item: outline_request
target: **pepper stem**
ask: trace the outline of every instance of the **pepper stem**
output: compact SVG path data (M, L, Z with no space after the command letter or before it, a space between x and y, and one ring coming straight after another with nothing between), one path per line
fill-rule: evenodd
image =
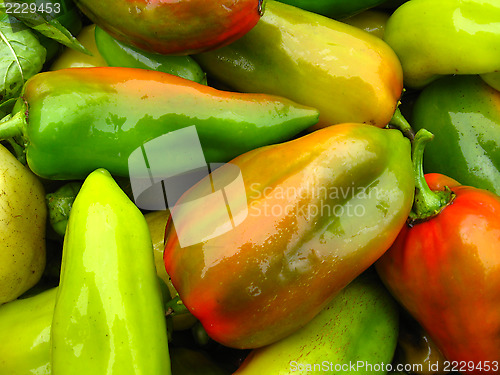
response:
M9 143L16 157L21 163L26 164L25 143L26 117L24 111L20 111L13 115L8 115L0 120L0 140L5 140Z
M0 123L0 140L7 140L15 137L24 136L25 120L25 114L21 111L12 116L8 114Z
M390 121L388 126L392 128L395 128L401 131L406 138L413 142L413 141L415 137L415 133L411 126L402 114L398 106L395 111L394 115Z
M429 187L425 179L423 169L423 157L426 144L434 138L434 135L425 129L420 129L416 134L412 146L412 156L415 178L415 196L412 210L409 215L409 225L412 226L419 222L425 221L439 214L453 200L454 195L448 188L443 191L432 191Z
M174 316L181 315L189 313L189 311L187 308L183 303L179 296L178 295L164 305L166 309L165 314L167 317L170 316Z

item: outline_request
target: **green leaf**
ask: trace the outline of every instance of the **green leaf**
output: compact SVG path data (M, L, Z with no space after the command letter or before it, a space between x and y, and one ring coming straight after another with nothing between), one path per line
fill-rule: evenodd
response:
M65 27L60 24L57 20L53 19L53 20L46 22L47 23L32 26L28 25L45 36L69 47L79 52L92 56L92 53L81 44Z
M9 19L0 21L0 103L12 98L17 98L20 94L25 81L32 76L41 71L46 58L46 50L39 42L35 35L28 28L18 21L14 19Z
M46 17L36 12L28 12L24 13L18 12L11 14L15 17L29 27L43 35L82 53L92 56L92 53L81 44L71 33L68 29L67 29L56 19L47 14ZM9 0L9 3L17 3L21 4L26 3L33 3L33 1ZM2 0L0 3L0 12L7 10L6 6Z

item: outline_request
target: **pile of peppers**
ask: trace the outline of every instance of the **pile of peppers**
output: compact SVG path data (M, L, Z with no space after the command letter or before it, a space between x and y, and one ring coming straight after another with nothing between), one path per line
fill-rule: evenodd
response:
M452 374L500 374L500 5L499 0L186 0L153 2L145 0L0 0L0 375L172 375L379 374L411 375Z

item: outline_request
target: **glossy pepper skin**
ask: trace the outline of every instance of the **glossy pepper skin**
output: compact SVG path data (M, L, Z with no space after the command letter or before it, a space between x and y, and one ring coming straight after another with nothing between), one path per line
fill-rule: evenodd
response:
M308 0L278 0L281 2L312 12L335 19L340 19L352 16L383 3L386 0L318 0L314 1Z
M227 85L243 92L263 92L286 97L299 103L317 108L320 112L320 122L316 127L321 127L348 122L365 123L383 127L390 121L402 92L402 70L397 57L385 42L354 27L301 9L271 0L266 6L266 11L256 27L239 40L226 47L194 56L206 72Z
M151 239L145 219L137 207L128 198L105 170L99 169L90 174L86 179L72 207L64 241L61 278L56 299L51 335L51 354L52 374L121 374L154 375L170 374L170 364L168 350L166 326L161 292L155 269Z
M168 54L186 55L217 48L230 43L242 36L255 26L264 10L263 0L197 0L183 1L137 0L133 1L127 0L75 0L76 5L96 24L119 40L147 51Z
M46 194L46 201L49 213L50 223L55 232L62 237L64 237L72 206L82 184L81 182L69 182L53 193ZM168 210L150 212L144 215L149 229L153 245L155 264L158 276L167 288L170 295L176 297L178 294L172 284L169 276L166 272L163 260L164 242L164 237L165 229L169 214ZM174 330L181 330L190 328L197 321L188 311L183 314L176 315L172 318ZM60 276L58 272L57 278Z
M111 66L148 69L171 74L200 83L206 83L206 77L200 66L189 56L170 56L147 52L128 45L117 40L99 27L95 27L95 41L99 52L103 57L108 65Z
M285 143L253 150L230 162L240 168L246 191L233 205L246 204L249 213L237 227L219 236L182 248L179 240L191 231L200 233L219 228L227 214L225 206L207 205L203 211L192 211L182 203L204 192L202 184L197 185L186 193L170 213L178 217L167 225L164 259L167 271L184 304L201 322L211 338L227 346L239 348L257 348L277 341L305 325L344 287L383 254L391 244L405 221L411 206L414 187L410 157L410 143L398 130L384 130L364 124L344 124L319 130L301 138ZM225 180L224 169L218 169L211 174L214 180Z
M51 375L50 356L50 331L56 298L57 288L52 288L37 295L24 299L19 299L0 306L0 375L24 375L28 374Z
M498 46L500 42L500 31L497 25L500 18L500 3L496 0L484 0L480 1L464 0L442 0L438 2L431 0L413 0L405 3L394 12L387 23L384 39L393 49L398 56L403 67L405 85L414 88L421 88L442 75L463 74L481 74L500 70L500 60L498 56Z
M404 226L393 245L375 265L382 280L394 296L422 326L430 335L448 361L459 361L459 372L469 374L498 373L500 364L500 298L500 252L500 197L488 191L458 184L442 190L435 185L443 186L449 182L449 178L435 173L432 180L428 179L428 183L433 195L437 192L446 198L440 202L433 216L413 222L412 227Z
M441 78L428 86L421 92L413 107L412 124L415 130L425 128L434 134L435 138L426 148L424 155L424 171L428 173L432 172L444 174L459 181L463 184L489 190L500 196L500 92L490 87L477 76L456 76Z
M313 372L313 364L321 364L321 371L326 373L375 375L387 374L387 371L377 371L372 368L359 368L359 371L349 371L349 364L360 361L372 364L390 363L394 355L398 334L398 306L371 269L355 279L338 294L322 311L305 326L294 333L275 343L252 351L235 373L239 375L257 375L262 374L285 375L292 373L304 374L318 372L316 367ZM344 365L344 371L333 371L335 365Z
M0 144L0 287L0 305L15 299L34 286L39 282L46 266L46 226L47 210L44 198L45 194L43 185L37 177L25 166L18 161L6 147Z
M93 170L100 167L106 168L114 175L128 177L128 158L134 150L151 140L175 130L195 125L207 162L224 162L259 146L286 140L317 122L318 114L316 110L295 103L287 99L268 95L243 94L221 91L165 73L139 69L111 67L67 69L39 74L25 84L23 94L13 110L17 113L9 122L3 122L0 131L0 138L4 139L15 136L19 143L25 146L27 162L32 171L40 176L52 179L82 179Z

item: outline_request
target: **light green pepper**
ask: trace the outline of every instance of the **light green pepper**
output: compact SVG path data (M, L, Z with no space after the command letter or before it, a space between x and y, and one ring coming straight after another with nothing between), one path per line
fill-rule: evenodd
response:
M57 288L52 288L37 295L24 299L19 299L0 306L0 375L25 375L29 374L44 375L50 375L50 330L56 297Z
M52 350L52 375L104 374L167 375L171 374L167 338L167 333L161 292L155 269L151 237L144 216L119 187L106 170L99 169L88 176L73 204L64 240L61 277L53 319L51 336Z
M484 0L480 1L464 0L412 0L405 3L394 12L387 23L384 39L395 51L402 63L405 86L416 88L421 88L442 75L463 74L483 74L500 70L499 46L500 42L500 2L496 0Z

